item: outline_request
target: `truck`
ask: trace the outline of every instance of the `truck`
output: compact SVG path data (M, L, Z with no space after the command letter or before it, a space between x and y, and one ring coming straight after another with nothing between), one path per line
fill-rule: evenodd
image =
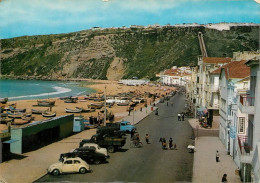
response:
M136 127L132 125L131 124L129 121L123 121L119 122L113 123L108 123L107 122L106 127L113 127L120 131L127 133L131 133L129 132L137 130L136 129Z
M113 153L114 152L118 149L124 146L126 142L126 138L122 136L112 136L108 134L103 134L97 133L90 138L92 139L84 139L80 142L79 147L83 147L85 143L95 143L99 145L100 147L107 148L107 150L109 153Z

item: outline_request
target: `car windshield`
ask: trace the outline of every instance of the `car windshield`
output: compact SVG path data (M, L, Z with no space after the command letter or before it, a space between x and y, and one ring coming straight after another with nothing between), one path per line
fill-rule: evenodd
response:
M131 125L129 121L128 123L125 124L127 125Z

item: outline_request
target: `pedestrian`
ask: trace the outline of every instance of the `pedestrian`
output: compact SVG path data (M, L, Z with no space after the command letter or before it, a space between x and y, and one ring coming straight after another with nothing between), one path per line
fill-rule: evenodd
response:
M156 115L158 115L158 109L157 107L155 114Z
M177 146L175 142L174 147L174 148L172 149L177 150Z
M219 162L220 155L218 151L216 151L216 162Z
M134 128L133 131L132 129L130 133L131 135L131 139L133 139L135 132Z
M130 116L130 115L131 110L129 106L128 113L129 111L128 116Z
M183 111L181 117L182 115L182 121L184 121L184 114Z
M149 144L149 136L150 135L146 134L145 139L146 143Z
M168 105L168 100L167 102L167 107Z
M167 149L167 145L166 140L167 139L163 138L162 147L165 151Z
M173 141L171 137L169 140L169 149L172 149L173 145Z
M182 114L178 113L178 121L181 121L181 115Z
M171 102L171 106L173 107L173 102Z
M141 113L142 111L142 106L140 109Z
M163 139L161 138L160 137L159 142L162 143Z
M222 178L222 182L225 183L229 182L227 180L227 174L224 174Z

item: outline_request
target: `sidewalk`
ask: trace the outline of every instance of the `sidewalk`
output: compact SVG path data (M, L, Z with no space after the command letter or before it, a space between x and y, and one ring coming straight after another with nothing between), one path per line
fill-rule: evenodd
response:
M34 151L22 154L24 158L19 160L17 159L13 159L9 161L0 164L0 182L15 183L30 183L38 179L47 173L48 166L58 161L60 154L70 151L70 150L79 146L79 143L82 139L89 138L96 133L96 129L92 129L90 130L86 130L80 133L71 136L66 138L59 141L43 147ZM151 106L148 106L147 109L143 107L143 111L134 111L134 118L132 112L130 116L125 116L124 120L130 121L132 123L136 124L147 116L151 113Z
M218 137L199 137L198 139L196 138L195 142L196 152L194 153L193 176L192 182L197 183L216 183L221 182L222 177L226 172L228 182L233 183L239 183L241 182L239 177L240 176L235 174L235 170L238 168L233 161L231 156L227 155L227 153L225 149L223 144L221 142ZM220 157L220 162L217 163L215 157L217 149L219 151Z
M130 116L123 117L125 118L122 120L128 121L133 125L137 124L138 123L143 119L149 115L151 113L157 109L158 108L150 105L148 106L146 107L148 108L143 107L142 110L142 111L138 110L136 111L132 111L130 114ZM159 102L157 101L154 103L156 104ZM153 111L152 109L153 107Z

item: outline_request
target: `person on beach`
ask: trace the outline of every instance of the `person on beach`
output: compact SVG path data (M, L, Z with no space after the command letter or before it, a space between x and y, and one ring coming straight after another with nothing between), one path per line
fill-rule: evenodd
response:
M146 143L149 144L149 136L150 135L146 134L145 139Z
M216 162L219 162L220 155L218 151L216 151Z
M169 140L169 149L172 149L173 145L173 141L171 137Z

